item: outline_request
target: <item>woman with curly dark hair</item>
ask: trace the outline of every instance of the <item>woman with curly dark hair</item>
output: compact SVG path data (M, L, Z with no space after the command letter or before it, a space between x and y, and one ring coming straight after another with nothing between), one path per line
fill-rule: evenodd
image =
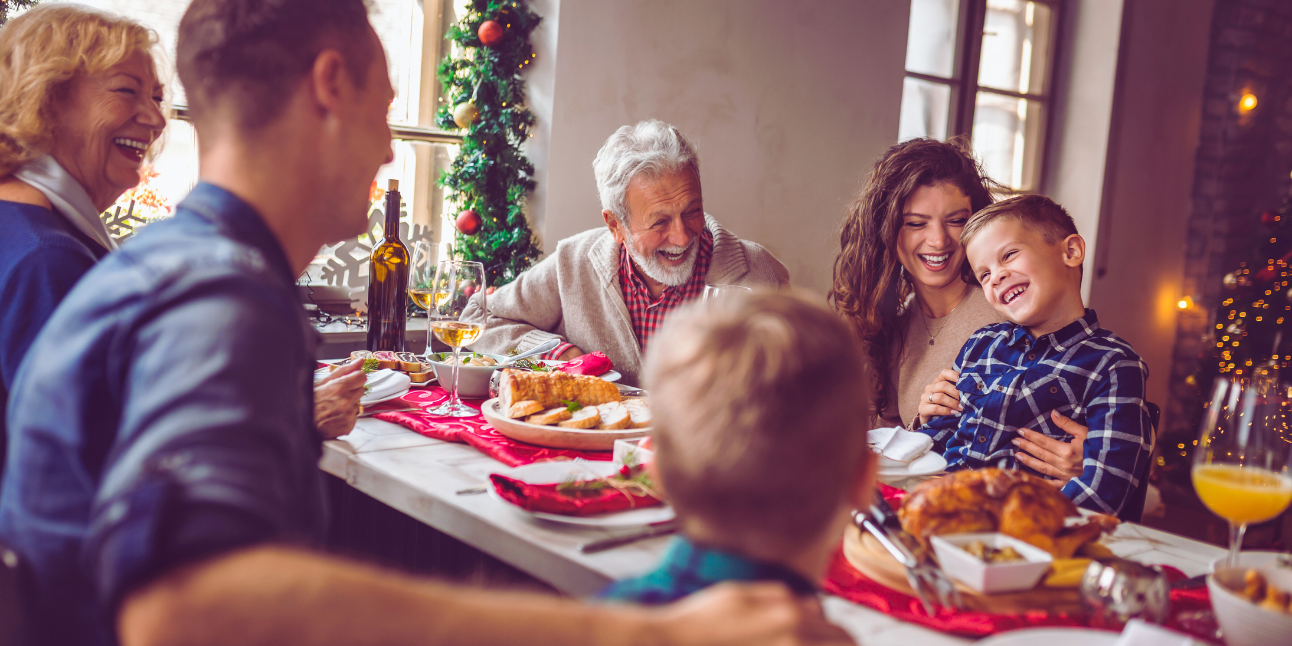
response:
M877 160L863 189L852 205L841 229L841 252L836 260L830 299L837 311L852 323L866 347L872 370L871 412L879 426L920 427L928 418L961 410L952 365L964 342L980 327L1004 320L986 301L979 287L962 273L966 256L958 238L969 216L993 202L992 191L1003 188L985 175L965 140L958 138L946 142L920 137L893 146ZM1065 445L1028 431L1020 446L1040 459L1022 455L1024 463L1061 480L1080 474L1085 428L1069 421L1076 442Z

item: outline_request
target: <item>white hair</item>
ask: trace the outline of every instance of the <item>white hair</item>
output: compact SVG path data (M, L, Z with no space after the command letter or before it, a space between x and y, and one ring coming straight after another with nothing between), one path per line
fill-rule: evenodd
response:
M593 162L594 173L602 208L614 214L621 223L627 225L629 216L626 203L627 189L634 178L641 174L651 178L685 169L693 171L699 180L699 163L695 145L674 126L652 118L631 126L621 126L602 146Z

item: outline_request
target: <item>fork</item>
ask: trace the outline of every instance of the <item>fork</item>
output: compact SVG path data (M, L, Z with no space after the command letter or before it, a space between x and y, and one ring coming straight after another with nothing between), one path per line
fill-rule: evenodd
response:
M906 545L898 534L889 528L896 518L887 502L880 499L871 508L869 516L863 512L854 511L853 518L858 528L870 532L905 569L908 582L929 616L933 616L939 606L963 609L963 603L959 592L946 574L937 566L927 560L916 556Z

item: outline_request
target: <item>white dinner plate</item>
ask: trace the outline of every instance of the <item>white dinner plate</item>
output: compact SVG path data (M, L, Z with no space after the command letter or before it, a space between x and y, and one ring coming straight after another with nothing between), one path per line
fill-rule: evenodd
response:
M1064 628L1041 628L1012 630L989 637L977 642L975 646L1110 646L1118 641L1120 637L1118 633L1090 628L1066 627Z
M373 397L367 396L361 398L360 403L363 406L369 406L396 399L405 395L410 391L410 388L404 388L403 390L381 397L371 398Z
M499 495L491 482L486 486L490 497L518 513L542 520L565 524L609 529L640 526L673 520L675 516L672 506L666 505L588 516L575 516L529 511L508 502ZM573 479L574 475L603 477L614 473L617 469L612 462L592 461L556 461L537 463L513 469L500 474L531 484L557 484Z
M881 467L878 471L878 476L903 478L908 477L931 475L942 472L947 466L947 462L942 455L934 451L930 451L903 467Z

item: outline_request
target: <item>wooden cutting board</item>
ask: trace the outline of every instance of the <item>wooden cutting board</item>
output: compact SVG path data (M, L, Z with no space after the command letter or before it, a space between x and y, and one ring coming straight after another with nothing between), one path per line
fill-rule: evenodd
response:
M1035 589L1016 592L987 594L977 592L954 580L967 609L1000 614L1017 614L1027 611L1044 611L1054 613L1081 613L1079 590L1075 588L1048 588L1040 584ZM845 532L843 547L846 559L855 568L869 578L896 591L914 596L914 592L907 581L904 567L893 558L874 537L850 525Z

